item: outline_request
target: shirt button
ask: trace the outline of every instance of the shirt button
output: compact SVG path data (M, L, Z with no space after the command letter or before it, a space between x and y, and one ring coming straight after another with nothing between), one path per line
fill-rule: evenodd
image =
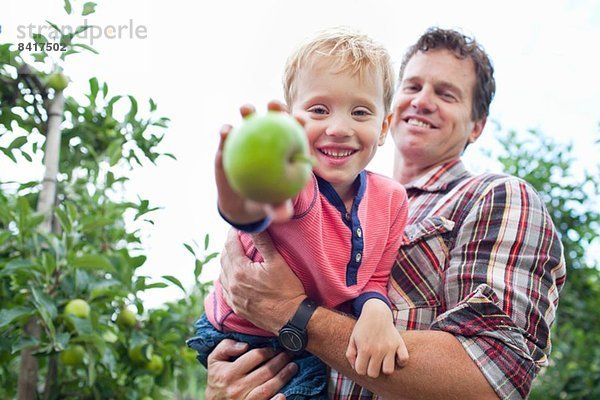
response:
M355 261L358 262L360 262L362 257L362 254L360 253L356 253L355 257Z
M357 228L356 231L356 235L358 238L362 237L362 232L361 228Z
M351 220L351 216L350 213L345 213L344 218L347 220L345 221L349 221Z

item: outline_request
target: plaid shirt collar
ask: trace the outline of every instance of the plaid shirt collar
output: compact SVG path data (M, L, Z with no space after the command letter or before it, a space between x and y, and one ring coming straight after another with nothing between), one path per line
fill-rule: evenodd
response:
M465 167L460 158L441 165L433 169L422 176L404 185L407 190L414 189L426 192L435 192L445 190L450 184L471 174Z

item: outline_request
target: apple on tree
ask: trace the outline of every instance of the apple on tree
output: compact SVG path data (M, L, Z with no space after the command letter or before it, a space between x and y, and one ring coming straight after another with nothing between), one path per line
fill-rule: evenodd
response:
M255 113L246 116L242 124L230 132L224 144L223 153L223 168L228 181L233 190L248 199L262 203L278 204L297 195L309 181L313 163L304 129L293 117L286 113L270 111L263 115L259 115Z
M90 313L90 306L85 300L81 299L73 299L68 302L66 306L64 311L66 315L74 316L80 318L88 318Z
M62 351L59 356L60 360L66 365L74 366L82 364L85 354L85 350L83 346L79 345L73 345Z
M125 308L122 308L117 317L116 322L119 327L124 328L130 328L136 325L137 320L136 315L135 313L128 309L129 308L123 307Z
M58 91L62 91L67 87L69 82L68 79L63 73L59 72L56 72L51 74L48 78L48 86L58 92Z

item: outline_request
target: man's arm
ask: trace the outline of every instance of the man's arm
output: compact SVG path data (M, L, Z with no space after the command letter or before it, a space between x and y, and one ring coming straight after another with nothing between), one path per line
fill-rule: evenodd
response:
M403 398L436 399L475 399L497 398L484 377L457 340L451 334L437 331L415 331L402 333L411 360L403 369L396 369L392 375L372 379L355 374L345 356L355 320L339 313L319 307L308 324L309 342L308 350L320 358L326 363L375 393L397 399ZM226 299L235 312L258 326L275 334L291 317L306 296L301 283L274 248L267 233L254 236L255 245L266 260L262 263L250 262L245 256L235 235L231 232L221 259L223 270L220 278Z
M318 307L308 325L309 337L308 350L330 366L357 383L373 392L386 398L405 399L497 399L496 395L480 371L453 335L439 331L408 331L402 333L410 358L406 366L397 370L389 376L381 375L375 379L356 374L344 356L345 349L355 323L353 319L333 311Z

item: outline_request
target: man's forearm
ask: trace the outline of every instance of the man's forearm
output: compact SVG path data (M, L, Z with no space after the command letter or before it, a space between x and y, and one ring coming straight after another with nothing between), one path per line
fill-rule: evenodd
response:
M358 375L353 371L345 356L346 350L355 321L347 316L319 307L308 324L309 339L308 350L330 366L362 386L386 398L395 399L496 399L497 397L480 371L455 337L448 333L439 331L410 331L402 333L409 355L409 361L405 367L396 369L392 375L383 375L375 379Z

